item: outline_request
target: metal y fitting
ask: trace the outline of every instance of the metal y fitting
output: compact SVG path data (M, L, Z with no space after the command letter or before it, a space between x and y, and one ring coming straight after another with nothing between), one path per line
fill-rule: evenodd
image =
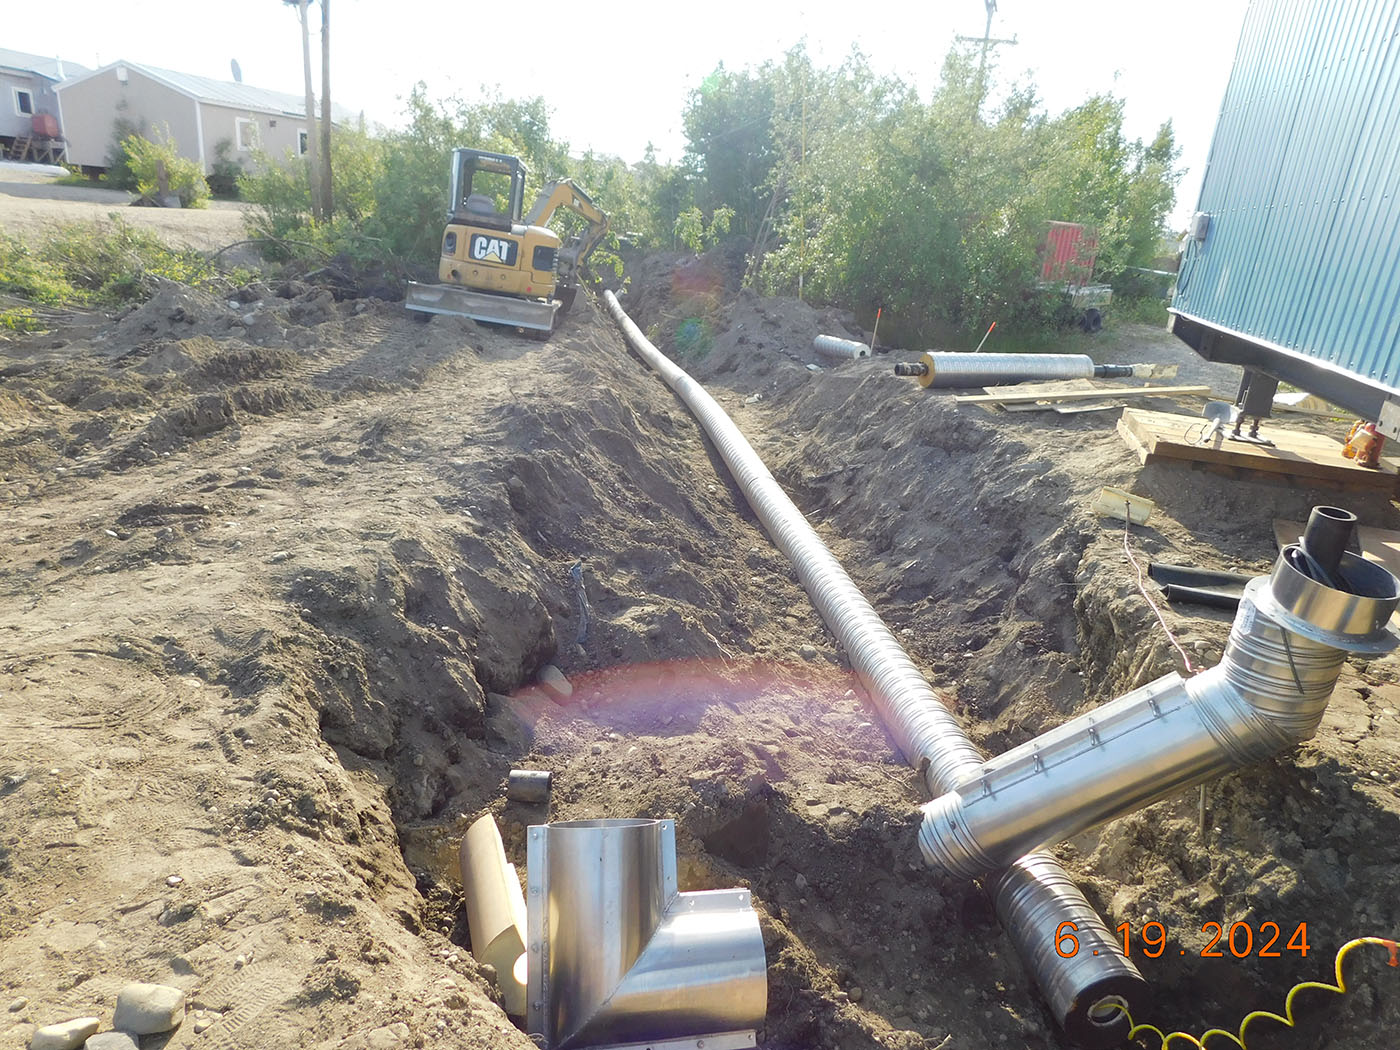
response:
M1400 599L1400 581L1378 565L1337 547L1331 569L1308 551L1307 542L1284 548L1270 576L1256 578L1247 585L1220 664L1189 680L1169 674L986 762L943 795L924 806L919 842L927 864L968 877L978 877L1027 853L1139 809L1236 768L1294 747L1315 733L1348 653L1384 654L1400 642L1387 624Z

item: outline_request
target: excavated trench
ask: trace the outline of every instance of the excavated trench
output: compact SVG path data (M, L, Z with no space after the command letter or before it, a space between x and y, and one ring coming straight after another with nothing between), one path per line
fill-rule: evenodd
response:
M343 866L353 892L330 879L315 900L316 938L367 922L371 947L329 949L304 980L315 1003L345 1003L391 963L375 908L428 945L469 945L454 863L466 824L489 809L500 823L510 861L523 867L525 826L547 819L642 816L677 819L681 889L750 886L769 954L769 1007L761 1044L770 1049L1065 1045L979 890L922 866L915 837L922 784L893 748L833 640L683 408L584 301L549 346L446 321L414 326L387 303L362 308L304 289L283 303L265 294L252 323L218 303L162 302L116 322L106 358L13 371L8 398L49 428L47 441L94 486L123 478L110 537L86 523L53 552L52 590L147 575L169 589L193 572L245 573L202 642L173 642L174 630L130 646L146 661L227 691L211 739L197 746L238 773L200 774L250 865L265 834ZM1139 593L1118 533L1082 509L1099 484L1125 484L1159 502L1159 519L1130 538L1137 556L1264 571L1273 552L1258 542L1273 517L1299 517L1328 495L1137 466L1103 419L997 419L893 381L882 358L812 373L811 336L840 320L788 301L718 296L706 273L638 285L636 318L716 395L982 749L996 753L1173 666L1173 651ZM1318 738L1295 753L1228 776L1210 788L1203 835L1195 792L1081 836L1055 851L1112 928L1127 922L1163 1028L1235 1027L1248 1008L1278 1008L1293 982L1324 976L1345 939L1400 928L1393 878L1400 860L1395 661L1350 662ZM1301 1029L1260 1045L1390 1047L1400 999L1385 959L1357 958L1347 997L1304 999ZM1201 958L1207 922L1308 927L1308 956ZM1229 620L1169 612L1167 620L1199 663L1218 658ZM44 448L10 437L9 495L43 495ZM506 1045L505 1015L465 1011L441 995L438 1018L463 1017L463 1045ZM502 798L511 766L554 770L550 809ZM562 699L534 684L546 661L562 667L574 690ZM1161 958L1148 958L1139 935L1150 920L1168 931ZM1388 522L1388 505L1346 500L1366 521ZM580 565L590 613L586 632L569 569ZM491 981L466 960L455 971L484 993ZM699 317L709 345L677 345Z

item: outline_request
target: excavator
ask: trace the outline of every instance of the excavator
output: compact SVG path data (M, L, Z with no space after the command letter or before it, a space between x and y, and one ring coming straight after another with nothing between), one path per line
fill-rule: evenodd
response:
M567 178L550 181L540 191L529 213L521 219L527 168L517 156L459 147L453 151L451 174L451 206L442 240L438 284L408 283L405 306L424 315L449 314L519 328L535 338L548 339L576 296L581 265L606 234L609 220L583 189ZM578 214L586 224L566 242L547 225L561 206Z

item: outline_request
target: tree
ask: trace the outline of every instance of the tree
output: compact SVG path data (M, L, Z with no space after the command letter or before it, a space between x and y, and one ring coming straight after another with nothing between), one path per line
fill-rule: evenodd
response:
M322 55L322 93L321 146L320 209L323 219L329 221L334 213L334 199L332 177L332 152L331 144L332 110L330 80L330 25L329 0L320 0L322 17L321 35Z
M315 104L312 75L307 7L309 0L283 0L283 2L297 8L301 27L303 55L306 116L308 125L306 159L311 197L313 219L319 220L323 218L320 206L321 199L317 191L319 184L319 171L317 162L318 150Z

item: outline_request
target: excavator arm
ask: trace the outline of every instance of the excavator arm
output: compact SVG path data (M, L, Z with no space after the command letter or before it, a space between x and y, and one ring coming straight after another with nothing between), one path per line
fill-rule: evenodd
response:
M586 220L587 228L573 236L559 249L557 271L560 286L572 288L577 282L578 269L603 238L608 228L608 219L584 190L568 178L550 181L542 188L525 222L527 226L546 226L559 208L564 207Z

